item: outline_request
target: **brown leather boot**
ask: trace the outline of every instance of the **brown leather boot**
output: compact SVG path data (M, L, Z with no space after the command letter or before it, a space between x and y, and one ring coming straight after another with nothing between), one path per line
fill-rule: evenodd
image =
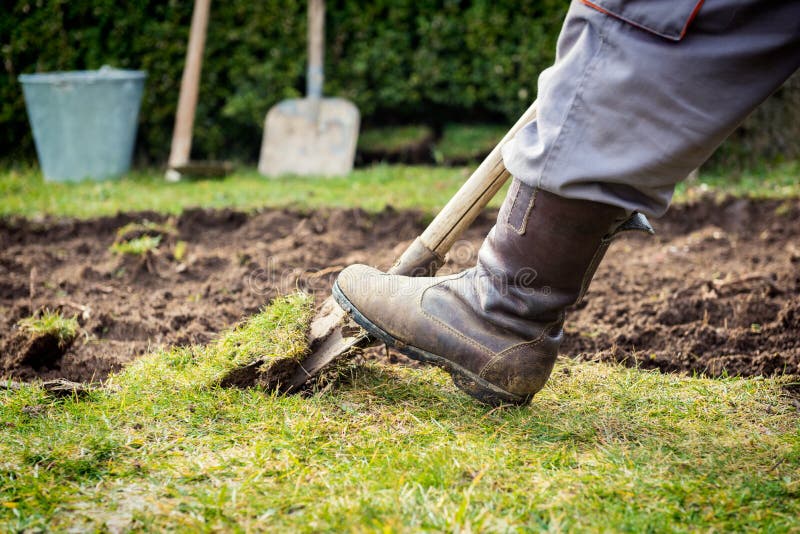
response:
M497 222L480 249L476 267L451 276L417 278L385 274L369 266L353 265L342 271L334 286L333 293L338 303L368 332L413 359L440 366L451 374L456 385L479 400L494 405L504 403L525 404L542 388L551 373L563 335L565 309L581 299L609 244L623 230L639 230L652 233L652 228L641 214L627 215L623 209L595 202L562 198L514 180L500 211Z

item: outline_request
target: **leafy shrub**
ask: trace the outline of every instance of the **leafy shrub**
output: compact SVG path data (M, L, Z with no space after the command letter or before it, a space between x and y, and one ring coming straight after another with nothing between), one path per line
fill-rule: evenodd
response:
M326 24L326 93L352 99L360 109L366 127L424 123L438 130L447 122L492 122L512 124L536 96L537 74L552 63L557 36L569 3L563 0L541 0L534 2L474 0L328 0ZM6 75L0 77L0 158L33 158L33 146L17 75L39 71L94 69L106 64L120 68L145 69L148 75L141 114L137 152L139 162L163 162L168 154L193 3L179 0L133 0L127 3L110 0L9 0L0 12L0 54ZM282 99L300 96L304 93L306 53L306 2L297 0L234 1L213 3L209 27L193 142L194 157L256 160L261 139L263 119L269 107ZM800 107L791 105L800 98L800 85L795 83L758 112L730 142L718 162L748 162L764 153L768 158L800 156Z
M562 1L544 0L540 2L427 0L377 0L369 2L331 0L327 3L326 62L326 94L347 97L359 105L366 126L418 122L439 124L463 115L512 121L534 99L537 73L552 62L554 45L568 3ZM0 51L7 76L0 77L0 157L33 157L32 142L17 75L39 71L94 69L106 64L120 68L145 69L148 75L140 120L138 152L140 161L163 162L168 154L193 2L142 0L115 2L111 0L12 0L0 13ZM301 96L304 92L306 53L306 2L269 0L254 2L236 1L212 4L193 142L195 157L256 159L264 118L269 107L282 99Z

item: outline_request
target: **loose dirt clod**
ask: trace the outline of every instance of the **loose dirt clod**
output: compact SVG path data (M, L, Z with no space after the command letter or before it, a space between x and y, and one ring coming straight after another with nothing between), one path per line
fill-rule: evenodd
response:
M9 372L21 367L29 367L37 370L54 365L63 355L68 347L62 344L57 336L49 333L41 334L32 336L25 333L18 333L5 345L2 369Z
M17 218L0 219L0 363L6 376L27 379L65 378L76 381L98 380L158 345L207 343L221 330L256 312L272 298L301 288L315 293L318 302L325 298L340 267L359 261L384 268L424 228L425 218L419 213L387 211L373 216L359 210L331 210L306 214L274 209L249 215L229 210L190 210L173 220L174 234L165 235L151 271L108 251L120 228L146 219L165 226L167 217L152 213L126 214L86 221L63 219L28 220ZM758 201L730 199L720 203L710 200L674 207L664 219L654 221L656 237L628 236L615 243L601 266L585 302L569 314L563 354L584 359L619 361L667 371L696 371L712 375L800 373L800 281L800 201ZM57 308L67 302L92 310L80 318L83 335L57 359L37 367L8 356L18 320L43 307ZM453 249L442 273L457 271L474 264L478 246L494 222L494 213L486 213ZM369 349L363 357L385 359L382 349ZM37 269L33 302L29 301L32 267ZM401 355L389 354L390 360L407 362ZM179 255L172 248L183 241Z
M24 318L16 323L16 331L4 348L3 356L0 360L0 371L12 371L17 368L24 367L36 369L53 366L63 355L73 342L78 332L78 320L74 317L67 317L60 312L47 309L36 315Z

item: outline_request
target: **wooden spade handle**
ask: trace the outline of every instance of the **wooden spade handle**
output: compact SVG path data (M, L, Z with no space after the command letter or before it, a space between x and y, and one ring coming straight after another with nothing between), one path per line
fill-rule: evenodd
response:
M306 90L308 98L315 99L321 99L324 80L324 34L325 4L324 0L309 0L308 11L308 50L307 85Z
M445 256L453 244L470 225L510 176L503 163L501 153L502 146L509 140L524 126L536 118L536 102L534 102L515 124L439 213L426 229L408 248L389 271L390 273L412 276L429 276L434 274L442 264Z
M195 0L190 29L190 34L186 56L186 60L181 81L178 105L176 115L168 165L171 169L189 163L192 140L192 130L198 98L201 69L210 8L210 0Z

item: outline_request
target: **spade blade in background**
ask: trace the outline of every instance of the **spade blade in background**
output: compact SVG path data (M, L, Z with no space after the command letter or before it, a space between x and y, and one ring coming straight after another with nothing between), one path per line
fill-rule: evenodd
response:
M359 129L360 113L352 102L339 98L306 98L285 100L272 107L265 118L264 135L258 169L261 174L272 177L288 174L330 176L345 175L352 171Z

